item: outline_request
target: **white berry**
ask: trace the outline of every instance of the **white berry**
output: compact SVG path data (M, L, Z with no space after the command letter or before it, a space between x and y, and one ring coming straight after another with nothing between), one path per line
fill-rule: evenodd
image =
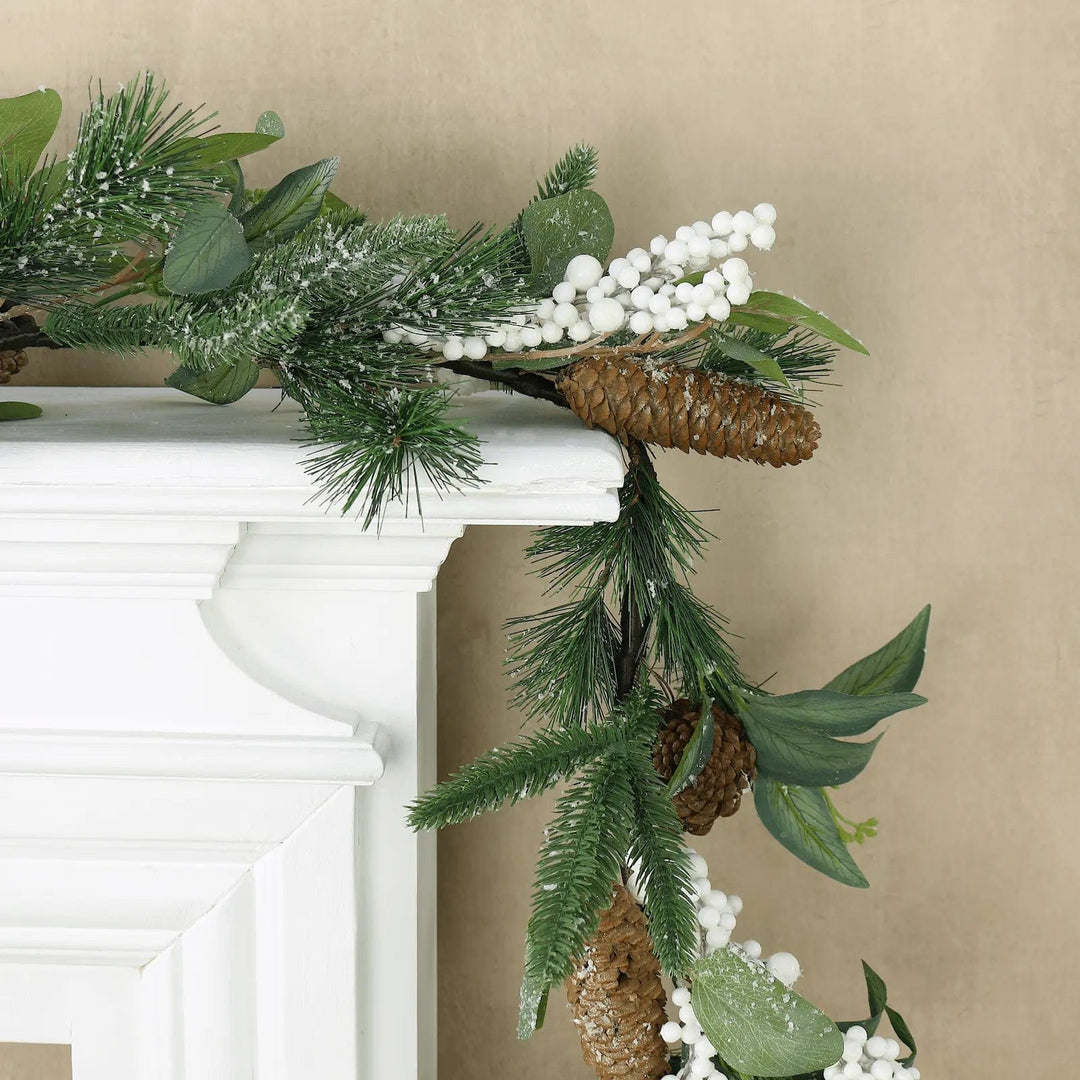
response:
M632 290L639 284L641 275L639 270L632 265L628 265L621 270L616 279L620 287L628 290Z
M688 253L691 259L700 260L706 260L710 257L711 247L711 241L705 237L696 235L687 242Z
M557 343L562 339L564 332L564 328L553 321L547 321L542 324L541 329L542 338L544 342L551 344Z
M731 930L718 926L708 929L706 936L706 943L709 948L714 950L727 945L730 941L731 934Z
M715 300L716 294L713 288L709 285L703 282L694 286L692 290L692 301L706 309Z
M552 291L552 298L556 304L573 303L578 291L573 283L564 281L557 284Z
M707 906L699 910L697 914L698 921L701 926L707 929L720 926L721 913L717 908Z
M752 230L758 223L754 215L747 211L741 210L734 215L732 223L733 231L737 234L749 235Z
M677 228L675 235L675 239L685 243L691 240L696 234L693 226L684 225Z
M540 321L551 320L556 304L554 298L549 298L541 301L537 306L535 314Z
M586 302L590 304L596 302L605 295L599 285L594 285L587 290L586 295Z
M694 286L689 282L681 282L676 285L674 294L676 299L679 303L688 303L693 297Z
M760 959L762 952L762 947L760 943L754 939L750 939L742 944L741 948L751 959Z
M668 243L668 238L662 235L657 235L652 238L649 247L650 252L654 255L662 255Z
M726 910L728 905L728 896L722 891L713 889L709 892L705 899L705 903L720 910Z
M792 987L801 976L801 969L798 959L789 952L778 952L769 957L766 965L770 973L788 988ZM862 1033L865 1039L865 1032ZM859 1040L860 1045L863 1040Z
M730 302L724 297L718 297L707 309L707 313L710 318L716 321L723 321L729 317L730 313Z
M520 351L522 342L520 332L516 329L511 329L506 331L504 341L502 346L505 351L512 353Z
M571 327L581 316L573 303L563 302L557 305L552 316L552 320L558 325L562 327Z
M685 987L677 987L672 992L670 999L672 1004L678 1009L691 1003L691 994L689 989Z
M680 1024L673 1021L669 1021L662 1026L660 1030L661 1038L668 1044L675 1044L681 1042L682 1036L682 1028Z
M629 321L629 328L636 335L641 335L650 333L654 328L654 322L652 314L646 310L638 310L631 315Z
M886 1039L878 1035L873 1035L866 1041L865 1050L868 1056L872 1058L877 1059L884 1057L887 1054L888 1046Z
M639 285L632 290L630 296L631 302L634 307L641 310L647 310L653 295L653 290L646 285Z
M487 345L483 338L479 337L469 337L464 340L464 352L466 357L473 360L480 360L487 354Z
M865 1028L860 1025L854 1025L849 1028L845 1034L845 1039L850 1039L864 1045L868 1038L868 1034Z
M612 279L617 279L620 272L631 264L626 258L619 257L610 262L607 273Z
M665 248L664 253L664 259L670 264L683 265L689 256L689 252L686 244L680 240L672 240Z
M713 269L706 272L703 276L703 284L708 286L713 289L716 293L722 293L725 287L725 282L722 274L718 269Z
M698 1080L703 1080L711 1075L714 1070L710 1059L702 1057L695 1057L690 1067L691 1076L698 1078Z
M523 347L531 349L540 345L543 339L541 328L537 326L527 326L521 329L521 340Z
M625 321L626 314L621 304L615 299L609 297L601 300L595 304L589 306L588 317L593 328L600 333L607 333L620 329Z
M564 276L566 282L570 284L580 293L584 293L589 288L597 284L603 274L603 267L599 260L588 254L574 256L567 265Z
M671 302L668 296L663 293L653 295L649 303L649 310L655 315L665 314L671 308ZM706 885L706 891L708 891L708 883L707 879L697 879L704 880Z
M731 252L740 252L746 250L748 243L748 236L740 233L732 233L727 240L728 247Z
M720 268L722 275L729 282L735 282L745 279L749 273L749 269L748 265L744 259L737 257L733 257L726 260Z
M680 330L685 329L688 323L688 318L685 310L674 306L667 314L667 321L670 330Z
M502 347L506 340L507 331L503 328L499 328L486 335L485 340L490 347L497 348Z
M711 224L703 220L694 221L692 228L697 235L708 238L712 238L713 232Z
M776 238L775 231L771 225L763 224L759 224L754 228L750 234L750 241L757 249L766 251L770 250L774 243Z
M617 291L617 284L615 278L609 275L604 275L597 284L604 296L611 296Z
M749 300L751 293L751 284L746 281L739 281L733 283L728 286L727 295L728 302L733 305L739 305L744 304Z
M875 1060L871 1065L869 1071L870 1076L877 1080L892 1080L893 1074L893 1068L891 1063L883 1060Z
M777 215L776 208L771 203L763 202L756 205L753 210L753 215L758 222L771 226L775 223Z
M707 313L706 308L695 302L691 302L684 309L688 320L695 323L703 321L706 317Z
M572 325L568 330L569 337L574 341L580 343L588 340L592 335L592 327L587 319L582 319Z
M711 223L713 231L718 237L724 237L731 233L733 228L733 215L727 211L719 211L713 218Z

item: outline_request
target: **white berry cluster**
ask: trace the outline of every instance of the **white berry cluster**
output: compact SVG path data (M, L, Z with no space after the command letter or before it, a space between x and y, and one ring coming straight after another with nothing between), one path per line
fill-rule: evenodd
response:
M670 1002L678 1011L678 1018L663 1025L659 1034L670 1047L680 1044L689 1049L689 1062L679 1075L670 1074L663 1080L727 1080L726 1076L716 1068L712 1060L717 1051L704 1034L693 1009L691 989L678 986L671 994ZM738 916L742 909L742 899L713 888L708 876L708 864L698 853L691 851L691 865L694 889L697 895L697 917L701 932L701 953L708 955L720 948L729 947ZM764 962L769 972L790 989L802 973L798 960L791 953L779 952L768 957ZM749 940L735 946L753 960L761 960L763 950L760 942Z
M869 1036L864 1027L856 1025L845 1033L844 1051L841 1061L825 1069L823 1073L825 1080L920 1080L920 1071L914 1066L906 1067L897 1060L900 1054L900 1045L896 1040L878 1035Z
M732 306L746 303L753 289L749 267L738 254L750 246L769 251L775 239L776 210L770 203L759 203L753 211L719 212L710 219L678 227L672 240L660 234L652 239L648 250L638 247L611 261L606 271L598 259L585 253L572 258L550 296L528 311L518 313L499 326L478 329L476 335L429 336L403 325L384 330L383 339L394 344L406 341L428 352L440 353L445 360L482 359L491 348L513 353L568 341L575 345L628 328L635 335L681 331L708 318L720 322L728 317ZM689 273L705 271L699 284L680 280Z

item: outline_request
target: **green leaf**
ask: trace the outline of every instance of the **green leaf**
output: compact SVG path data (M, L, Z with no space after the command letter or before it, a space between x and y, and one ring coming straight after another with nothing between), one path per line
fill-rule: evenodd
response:
M785 334L792 329L792 324L788 321L773 316L740 310L735 310L724 321L724 325L737 325L759 330L774 334Z
M667 786L667 795L673 797L694 782L700 775L709 759L713 748L715 729L715 721L712 711L712 702L706 701L701 710L701 719L694 731Z
M886 693L867 696L855 696L828 690L808 690L786 695L746 697L746 707L754 716L782 725L788 725L833 736L849 736L863 734L887 716L925 704L926 699L919 695L908 693Z
M261 248L270 237L278 241L287 239L302 229L319 215L324 197L337 171L338 158L328 158L290 173L266 193L264 197L242 217L245 238L250 242L265 238L264 243L255 245Z
M819 732L782 725L748 711L741 715L749 737L757 752L757 765L760 772L785 783L811 787L834 786L850 781L865 768L881 736L864 743L845 742Z
M899 634L879 649L850 666L829 682L823 689L853 695L874 695L895 692L908 692L914 689L922 670L925 657L926 639L931 609L928 604Z
M869 356L869 351L859 340L822 314L800 301L781 294L763 291L754 291L744 307L749 311L769 313L791 321L847 348Z
M784 1077L821 1070L839 1061L845 1044L838 1028L825 1014L771 975L763 963L751 959L743 951L727 946L695 964L693 974L694 1010L701 1027L724 1061L742 1073L760 1077Z
M251 264L252 254L244 239L243 226L222 204L208 200L186 215L167 252L163 272L163 284L172 293L182 295L204 293L224 288Z
M233 363L223 363L209 370L196 370L182 364L165 380L165 384L213 404L224 405L238 400L253 388L259 377L259 367L253 360L245 360Z
M867 888L869 883L852 858L848 849L839 835L822 792L817 788L788 785L759 774L754 783L754 803L760 819L770 833L789 851L808 865L841 883L858 888Z
M765 377L785 386L790 386L789 381L775 358L755 348L743 340L722 335L717 335L715 342L720 351L731 358L745 363Z
M278 139L285 137L285 126L280 116L272 110L267 110L260 115L255 126L256 133L270 135Z
M21 169L24 177L32 172L57 127L62 110L62 102L58 93L51 89L42 89L17 97L0 99L0 162L5 162Z
M907 1067L913 1064L917 1055L917 1045L905 1020L897 1011L890 1006L886 1006L885 1009L897 1038L910 1050L910 1054L901 1060L901 1064Z
M244 133L216 133L203 138L190 140L191 152L194 161L203 166L211 166L223 161L244 157L262 150L274 144L281 137L270 133L252 132Z
M246 184L242 169L237 158L218 163L213 170L216 175L221 178L230 194L230 198L227 207L232 214L238 217L243 212L245 205Z
M559 196L531 203L522 213L521 225L532 268L531 285L539 292L548 292L561 280L570 259L579 254L590 254L605 264L614 238L614 223L605 200L596 192L586 189L570 191Z
M0 406L0 422L34 419L42 415L42 409L38 406L33 404L15 401L1 401Z
M355 209L338 196L331 191L327 191L324 196L322 210L325 212L347 212Z

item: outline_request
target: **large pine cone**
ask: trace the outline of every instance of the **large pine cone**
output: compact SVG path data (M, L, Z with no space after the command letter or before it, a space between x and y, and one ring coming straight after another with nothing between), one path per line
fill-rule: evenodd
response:
M809 459L817 446L821 431L810 410L759 387L671 365L646 369L632 360L592 356L570 367L556 385L574 412L590 427L599 427L626 442L634 439L664 447L747 460L779 467Z
M675 796L674 801L679 817L687 831L698 836L708 833L717 818L731 816L739 809L742 793L755 777L756 751L747 738L740 720L712 705L715 730L712 752L697 780ZM664 713L665 725L660 731L653 753L654 765L663 780L670 780L700 719L700 708L684 697L672 703Z
M666 1019L664 991L659 964L653 952L644 913L623 884L614 885L611 906L602 914L596 935L587 943L585 952L567 983L567 995L579 1032L583 1056L601 1080L657 1080L668 1073L668 1051L659 1031Z
M27 354L23 351L14 352L10 351L0 351L0 385L9 383L12 377L20 372L28 362Z

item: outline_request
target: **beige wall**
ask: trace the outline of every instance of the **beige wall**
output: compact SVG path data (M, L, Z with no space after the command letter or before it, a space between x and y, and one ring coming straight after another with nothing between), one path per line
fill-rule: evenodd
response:
M341 193L378 213L445 208L457 222L506 219L529 193L532 179L572 140L591 139L602 149L602 180L624 247L712 210L770 199L780 208L778 247L756 261L763 282L801 293L865 335L875 358L845 357L820 412L825 441L812 463L779 474L729 462L663 459L662 476L691 507L721 509L707 519L720 538L701 570L700 591L732 618L747 671L784 690L816 685L894 631L928 599L936 605L924 688L932 705L896 722L865 776L841 796L844 807L882 819L881 836L858 854L874 888L844 891L789 858L746 811L701 843L722 886L746 897L745 932L801 956L808 994L842 1015L861 1010L859 956L879 967L920 1040L927 1078L1071 1075L1078 947L1075 771L1080 761L1076 497L1080 456L1067 440L1075 344L1078 7L1067 0L768 0L672 4L486 0L131 3L6 0L2 94L49 82L76 100L91 74L117 80L146 64L168 75L185 99L214 102L228 127L277 108L292 134L266 157L261 178L332 152L343 155ZM514 1042L514 1016L533 855L548 807L532 803L446 834L441 845L442 1080L584 1077L570 1025L558 1008L532 1044ZM519 561L524 531L474 528L455 548L441 578L441 763L444 771L517 730L503 704L501 619L539 604ZM52 356L27 372L40 381L154 383L164 367Z

